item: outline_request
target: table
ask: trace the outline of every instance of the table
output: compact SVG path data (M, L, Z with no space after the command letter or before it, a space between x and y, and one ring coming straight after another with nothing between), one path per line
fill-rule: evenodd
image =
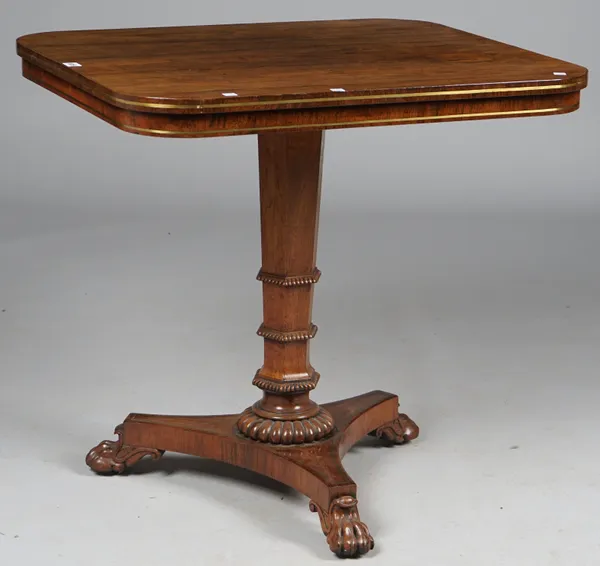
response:
M309 361L309 342L318 331L312 320L313 289L322 274L316 266L316 255L324 129L511 117L542 116L572 112L579 107L580 91L588 84L586 68L434 23L391 19L352 20L51 32L28 35L16 40L25 77L122 130L142 135L169 137L197 137L258 134L262 264L257 276L263 287L263 322L256 333L264 339L264 362L252 381L262 392L262 398L240 413L218 416L174 416L131 413L115 430L118 440L104 440L90 451L85 461L97 473L121 473L147 455L157 459L166 451L196 455L244 467L289 485L310 498L310 510L317 512L330 549L340 557L355 557L373 549L373 538L358 513L356 484L345 471L340 458L362 437L368 434L398 445L416 438L420 429L407 415L398 413L398 396L380 390L319 406L309 398L320 377ZM356 328L358 335L370 329Z

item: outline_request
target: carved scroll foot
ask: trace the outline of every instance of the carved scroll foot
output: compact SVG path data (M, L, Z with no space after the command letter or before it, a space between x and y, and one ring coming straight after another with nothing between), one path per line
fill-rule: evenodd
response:
M91 450L86 457L86 464L94 471L101 474L119 474L124 472L128 468L132 466L145 456L149 455L155 460L161 457L164 451L155 449L128 445L123 443L123 425L116 426L115 432L118 436L118 441L103 441Z
M417 438L419 434L419 428L414 421L405 414L399 414L397 418L379 427L368 434L381 438L392 444L403 444Z
M357 506L357 500L351 496L342 496L332 501L326 512L312 500L309 505L310 510L319 514L321 525L331 551L341 558L354 558L367 553L374 548L374 541L365 523L361 522Z

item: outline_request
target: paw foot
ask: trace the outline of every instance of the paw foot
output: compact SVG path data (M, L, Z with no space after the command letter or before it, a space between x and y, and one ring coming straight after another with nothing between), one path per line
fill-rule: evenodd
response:
M146 455L150 456L154 459L160 458L165 451L155 449L132 446L123 443L122 437L123 431L122 425L118 425L114 432L118 435L118 441L103 441L91 450L86 457L86 464L94 471L101 474L120 474L133 465Z
M394 444L403 444L417 438L419 434L419 428L414 421L405 414L399 414L397 418L390 422L386 423L370 433L372 435Z
M318 512L322 528L325 535L331 551L341 558L354 558L367 553L374 548L374 541L365 523L361 522L357 506L357 500L351 496L342 496L332 501L327 512L311 500L309 507L311 511Z

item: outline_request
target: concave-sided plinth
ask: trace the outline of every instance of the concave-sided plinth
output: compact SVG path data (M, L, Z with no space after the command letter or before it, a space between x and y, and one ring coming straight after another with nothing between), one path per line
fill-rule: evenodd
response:
M292 487L310 498L310 510L318 512L323 530L332 551L341 557L354 557L365 553L373 548L374 543L367 527L360 519L357 504L357 486L346 472L341 461L344 454L361 438L370 433L389 442L401 444L418 436L418 427L405 415L398 415L398 397L378 390L360 396L324 405L323 409L331 415L336 424L335 431L322 441L299 445L285 446L252 440L240 434L237 428L238 415L206 416L170 416L131 414L116 430L118 441L103 441L88 454L86 462L97 473L121 473L147 455L157 459L166 451L199 456L225 462L254 471Z
M356 557L373 549L373 539L358 513L355 484L343 468L341 459L347 450L364 435L371 433L389 442L400 443L416 438L419 429L407 416L398 414L398 397L379 391L321 406L310 399L310 391L316 387L319 377L309 361L309 343L318 330L312 321L313 288L320 276L316 260L323 139L322 132L259 134L262 265L257 278L263 284L263 321L257 332L264 340L264 362L252 382L263 391L263 397L240 414L219 416L167 416L132 414L116 430L119 441L104 441L88 453L86 461L98 473L120 473L146 455L159 458L166 450L210 458L249 469L287 484L311 498L310 509L318 513L330 548L340 557Z

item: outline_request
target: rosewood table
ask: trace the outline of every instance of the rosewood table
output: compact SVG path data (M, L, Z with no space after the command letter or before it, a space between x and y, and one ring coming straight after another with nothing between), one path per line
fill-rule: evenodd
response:
M343 468L340 458L363 436L370 433L386 442L401 444L417 437L419 429L409 417L398 413L398 396L377 390L357 397L320 405L309 398L320 377L309 362L309 342L318 331L311 318L313 287L322 275L315 265L324 129L562 114L576 110L588 76L585 68L438 24L390 19L374 19L135 29L50 32L23 36L16 41L25 77L126 132L152 136L192 138L214 136L258 134L262 262L257 278L263 285L263 321L257 332L264 340L264 363L254 376L253 384L262 391L262 398L240 414L216 416L170 416L131 413L116 429L118 441L105 440L88 453L86 463L97 473L121 473L147 455L158 459L166 450L201 456L248 468L291 486L311 498L310 509L317 512L330 549L341 557L355 557L373 549L373 538L358 514L356 485Z

